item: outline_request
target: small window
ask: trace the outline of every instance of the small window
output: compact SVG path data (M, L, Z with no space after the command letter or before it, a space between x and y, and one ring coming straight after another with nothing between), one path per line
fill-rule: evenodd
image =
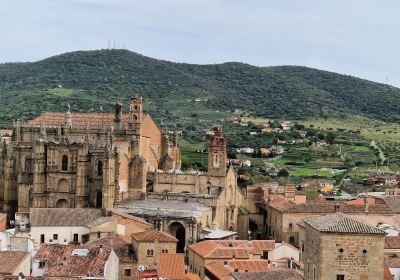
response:
M345 280L345 276L341 274L339 274L336 276L336 280Z
M101 233L99 231L97 234L97 238L100 238L101 237Z
M165 253L168 253L168 250L166 248Z
M294 244L295 240L293 236L292 236L290 237L289 238L289 242L290 244Z
M341 248L338 250L340 254L343 254L344 253L344 249L342 248Z
M293 224L291 223L289 223L289 228L292 228L293 226Z
M153 250L148 249L147 252L147 256L151 256L149 257L153 256Z
M362 252L365 256L368 252L366 249L363 249Z
M74 234L73 236L73 240L74 242L78 242L78 234Z
M53 240L58 240L58 234L53 234Z
M39 261L38 266L39 269L43 269L45 266L45 261Z
M130 277L131 275L131 269L124 269L124 276L126 277Z
M40 244L46 243L45 242L45 236L46 235L42 234L40 236Z
M68 156L64 155L62 158L62 171L68 171Z
M102 175L103 177L103 163L100 159L97 164L97 176L101 177Z

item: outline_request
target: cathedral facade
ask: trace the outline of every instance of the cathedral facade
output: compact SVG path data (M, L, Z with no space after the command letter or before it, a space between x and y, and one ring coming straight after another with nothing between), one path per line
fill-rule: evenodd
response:
M166 133L160 130L149 115L143 113L143 101L140 96L131 97L128 113L124 113L122 104L114 103L114 113L72 113L69 108L66 113L48 112L26 123L15 122L11 144L2 146L0 162L0 199L2 210L12 215L17 211L24 212L33 207L60 207L79 208L83 207L116 208L126 200L133 202L148 199L161 201L174 200L178 203L190 201L209 207L212 213L206 222L202 217L204 227L213 225L222 229L236 230L238 211L242 198L236 184L236 176L232 167L227 167L226 141L221 131L217 129L210 142L208 160L208 172L192 171L184 171L180 169L181 159L177 135L170 141Z

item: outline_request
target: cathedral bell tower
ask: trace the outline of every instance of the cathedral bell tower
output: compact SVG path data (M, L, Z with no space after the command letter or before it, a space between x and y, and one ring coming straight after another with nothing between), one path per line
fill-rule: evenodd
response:
M214 129L214 134L211 139L209 146L208 157L208 172L209 176L226 176L227 153L226 150L226 141L219 127Z
M143 114L143 102L142 97L138 96L133 96L130 101L129 116L127 132L129 139L130 144L129 147L129 159L130 157L129 165L128 196L129 198L138 199L142 198L142 194L146 192L146 177L148 165L145 159L142 155L142 136Z
M129 118L128 125L128 129L132 134L137 135L141 135L142 133L143 113L143 104L142 97L138 96L133 96L135 97L131 97L130 103Z

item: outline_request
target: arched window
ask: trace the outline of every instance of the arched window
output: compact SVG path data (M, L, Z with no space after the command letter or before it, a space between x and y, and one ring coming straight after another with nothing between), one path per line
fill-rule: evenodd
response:
M103 162L99 160L97 164L97 176L103 176Z
M68 156L66 155L65 154L62 158L62 171L68 171Z

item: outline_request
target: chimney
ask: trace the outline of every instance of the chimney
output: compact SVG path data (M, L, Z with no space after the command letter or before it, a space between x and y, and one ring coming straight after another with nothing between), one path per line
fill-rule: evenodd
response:
M226 260L224 260L224 267L227 267L228 261Z
M24 274L21 272L20 271L18 278L18 280L24 280L25 278Z
M364 212L367 213L369 212L369 208L368 197L367 195L365 196L364 197Z
M335 211L336 213L340 212L340 204L335 204Z
M62 262L63 266L65 266L67 265L67 258L65 257L63 257L63 264Z
M104 249L103 250L103 246L101 245L99 245L99 253L102 254Z

